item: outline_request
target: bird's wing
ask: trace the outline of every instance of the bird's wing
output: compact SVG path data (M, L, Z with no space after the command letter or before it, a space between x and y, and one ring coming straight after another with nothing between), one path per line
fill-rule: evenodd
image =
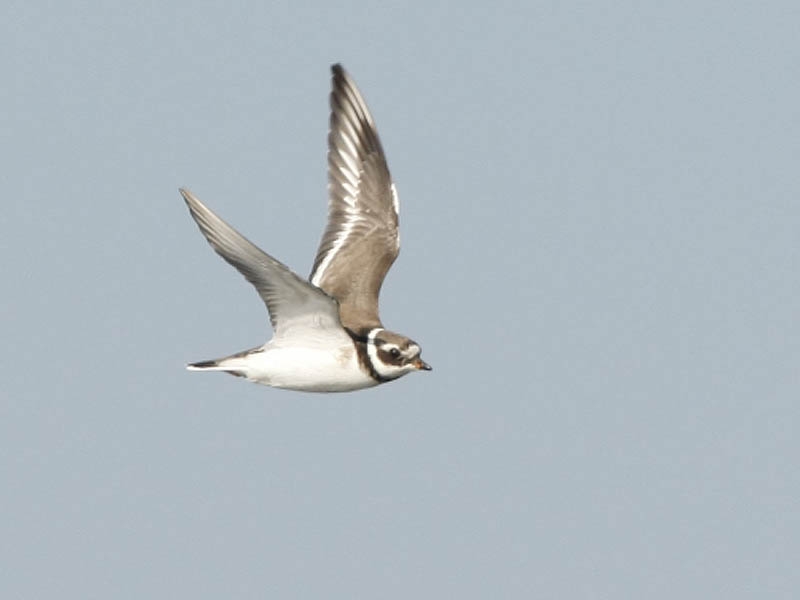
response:
M317 330L341 329L336 301L318 288L297 276L287 267L261 250L220 218L186 189L180 189L181 193L195 221L211 246L222 258L237 269L256 289L267 307L276 339L284 337L291 331L296 335L299 328Z
M339 301L341 322L347 327L380 326L378 303L380 289L385 276L399 252L398 213L398 199L374 122L365 102L353 81L339 64L332 66L332 79L330 129L328 139L329 211L327 227L323 235L310 278L311 282Z

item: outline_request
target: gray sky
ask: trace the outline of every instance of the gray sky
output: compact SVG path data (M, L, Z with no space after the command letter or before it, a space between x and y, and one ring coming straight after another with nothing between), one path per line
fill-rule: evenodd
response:
M800 147L798 10L795 3L537 3L379 8L352 4L146 3L111 9L95 3L11 2L0 21L0 190L3 200L0 415L0 598L788 598L800 595L799 322ZM176 191L183 184L267 251L307 276L325 220L325 147L330 63L346 65L363 91L377 122L400 195L403 249L383 288L382 313L386 326L418 340L435 371L349 395L312 395L274 390L218 374L188 373L183 364L255 346L270 337L265 309L248 283L209 250Z

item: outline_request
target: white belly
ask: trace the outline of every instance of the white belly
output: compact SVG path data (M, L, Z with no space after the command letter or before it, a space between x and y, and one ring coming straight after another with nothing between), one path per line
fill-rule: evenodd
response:
M378 383L360 368L354 346L348 340L347 344L334 349L324 348L267 346L264 350L241 358L237 366L246 378L257 383L280 388L314 392L338 392L355 390L373 386Z

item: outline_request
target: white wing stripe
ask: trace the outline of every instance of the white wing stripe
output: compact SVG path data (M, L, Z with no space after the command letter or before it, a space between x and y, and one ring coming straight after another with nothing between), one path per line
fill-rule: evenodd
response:
M347 210L348 218L343 223L338 235L335 239L334 243L315 272L311 282L314 286L319 286L325 271L336 255L345 244L347 240L354 228L357 221L359 220L357 214Z
M391 190L393 207L395 215L399 216L399 199L396 187L393 182L391 185Z

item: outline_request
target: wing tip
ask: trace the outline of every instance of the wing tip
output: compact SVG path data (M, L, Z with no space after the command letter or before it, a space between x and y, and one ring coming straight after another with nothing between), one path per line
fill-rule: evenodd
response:
M178 190L184 200L190 207L199 203L199 201L189 189L185 187L179 187Z

